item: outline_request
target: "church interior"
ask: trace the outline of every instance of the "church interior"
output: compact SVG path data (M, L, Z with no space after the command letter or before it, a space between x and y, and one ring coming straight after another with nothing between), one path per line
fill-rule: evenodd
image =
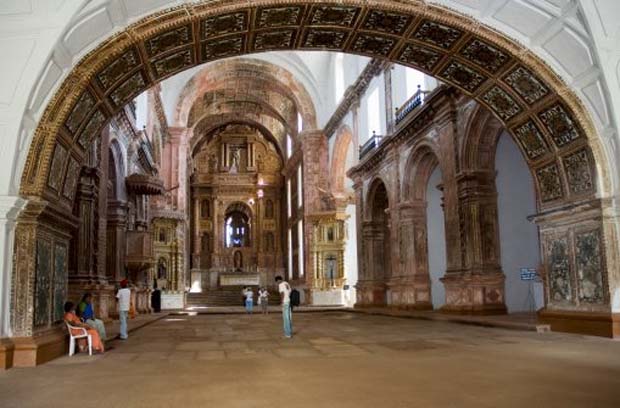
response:
M0 228L0 405L8 407L103 406L268 406L291 402L301 407L524 406L618 406L620 399L620 144L618 132L620 117L620 6L612 0L369 0L187 0L6 0L0 6L0 47L7 60L0 65ZM106 327L105 353L71 352L74 334L67 320L67 302L81 302L89 293L91 313ZM283 338L280 276L295 290L293 338ZM247 289L269 291L262 304L247 305ZM120 309L119 288L130 288L130 311ZM87 378L94 390L82 393L71 389ZM118 325L128 312L129 339Z

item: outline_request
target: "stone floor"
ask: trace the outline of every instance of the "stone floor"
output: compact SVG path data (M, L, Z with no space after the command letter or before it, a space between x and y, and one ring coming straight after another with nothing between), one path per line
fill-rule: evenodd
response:
M289 340L282 337L280 315L222 315L168 316L133 332L128 340L108 343L114 348L103 355L64 357L37 368L13 369L0 373L0 406L5 407L301 407L341 408L358 407L616 407L620 406L620 342L599 338L553 333L524 332L440 322L341 312L295 314L295 337Z

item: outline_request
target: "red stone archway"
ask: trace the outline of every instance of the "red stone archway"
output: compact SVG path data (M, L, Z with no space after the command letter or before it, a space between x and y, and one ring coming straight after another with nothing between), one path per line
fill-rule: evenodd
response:
M335 141L332 153L330 175L330 185L331 191L334 196L344 196L345 194L346 161L349 150L353 148L352 143L352 131L347 125L343 125L337 132Z

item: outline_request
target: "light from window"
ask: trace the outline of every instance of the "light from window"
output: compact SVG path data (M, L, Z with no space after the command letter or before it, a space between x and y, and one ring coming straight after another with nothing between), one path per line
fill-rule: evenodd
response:
M344 53L338 53L335 57L334 71L335 81L335 103L338 103L344 94L344 66L343 62L344 58Z
M287 134L286 143L286 147L287 159L291 157L293 149L293 142L291 136Z
M304 240L303 225L303 221L300 220L298 223L298 237L299 249L298 253L299 269L299 277L303 277L304 273Z
M407 99L409 99L418 89L418 84L422 89L424 86L424 74L421 72L411 68L405 68L406 75L406 79Z
M379 91L379 87L377 85L372 91L367 100L368 124L369 138L375 131L377 135L381 134L381 123Z
M287 278L290 279L292 275L293 262L293 258L292 237L292 231L290 227L288 230L288 265Z
M298 200L297 198L298 203L297 203L300 208L303 204L303 192L302 183L303 179L302 170L302 166L300 165L297 170L297 194Z
M302 115L298 112L297 118L298 122L298 133L301 133L303 128L303 120Z
M288 180L287 181L287 212L289 219L292 215L292 211L291 194L291 183L290 179Z

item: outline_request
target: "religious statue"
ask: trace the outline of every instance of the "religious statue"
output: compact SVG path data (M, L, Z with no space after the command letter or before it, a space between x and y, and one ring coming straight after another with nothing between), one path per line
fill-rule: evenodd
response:
M241 251L236 251L233 256L233 264L235 269L241 269L243 265L242 259L242 255Z
M165 260L163 259L161 259L159 260L157 277L159 279L167 279L167 273L166 269Z
M218 161L216 154L212 154L209 156L208 163L208 170L210 173L214 173L217 171Z
M234 148L231 152L231 163L230 168L231 172L235 172L238 170L240 157L238 148Z

